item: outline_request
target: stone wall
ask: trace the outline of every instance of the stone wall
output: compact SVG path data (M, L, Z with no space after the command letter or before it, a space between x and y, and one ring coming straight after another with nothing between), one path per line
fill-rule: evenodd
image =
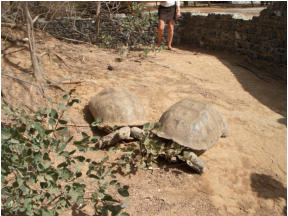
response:
M261 68L269 68L277 66L276 75L286 79L287 55L287 2L274 2L266 9L260 12L260 16L247 20L242 17L229 14L197 14L190 12L182 12L182 18L178 20L175 26L174 44L181 44L197 46L209 49L225 50L242 54L248 57L254 63ZM39 19L38 26L58 38L66 38L72 41L84 41L90 43L95 43L95 20L91 19L78 19L65 18L49 22ZM119 42L126 43L127 38L124 30L120 30L120 20L126 17L124 14L119 14L109 20L102 20L100 28L102 34L111 35ZM151 44L157 39L157 19L153 19L150 24L151 26L147 33L148 37L142 38L130 38L130 40L137 40L144 44ZM164 35L167 39L167 26Z
M135 39L138 43L145 44L150 44L154 42L155 38L157 38L157 27L158 25L157 14L153 13L155 14L151 14L151 18L149 18L150 26L145 33L138 34L132 34L120 26L120 21L126 18L126 14L117 14L110 18L103 18L100 23L100 35L96 42L95 36L96 32L96 23L94 19L72 18L67 18L57 19L49 22L38 18L36 25L38 28L44 30L59 39L62 39L77 43L77 41L81 42L94 43L101 43L102 41L101 36L110 36L117 39L117 43L122 44L131 44L135 43ZM127 36L129 33L130 38L127 42Z
M94 38L96 27L96 23L94 19L69 18L64 18L60 19L57 19L49 22L44 20L45 19L38 19L35 26L49 33L55 37L59 39L68 39L66 40L77 42L77 41L84 42L92 43L94 42Z
M280 70L275 71L276 75L286 79L287 55L287 7L286 2L275 2L266 9L261 12L259 17L254 17L250 20L236 19L229 15L208 14L208 16L195 16L188 12L182 14L184 19L180 20L179 27L177 34L177 40L184 44L189 44L211 49L226 50L239 53L248 56L250 60L260 63L256 66L268 67L279 66Z

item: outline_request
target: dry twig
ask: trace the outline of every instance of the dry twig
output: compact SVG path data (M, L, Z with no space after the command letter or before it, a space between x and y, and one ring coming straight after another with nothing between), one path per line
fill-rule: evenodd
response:
M32 85L33 86L39 89L40 92L42 96L48 100L50 102L54 103L56 102L52 102L51 98L48 97L44 92L44 90L42 86L28 81L27 80L23 80L19 78L14 77L7 74L2 73L1 75L7 77L11 79L13 79L17 81Z

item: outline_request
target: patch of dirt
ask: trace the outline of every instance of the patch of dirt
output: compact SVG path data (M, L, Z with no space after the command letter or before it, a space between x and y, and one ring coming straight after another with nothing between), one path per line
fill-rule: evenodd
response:
M134 174L126 176L119 176L121 182L129 185L130 195L127 200L128 204L125 211L133 215L149 216L154 215L182 215L283 215L286 207L286 177L287 173L286 158L287 154L286 145L286 122L287 118L286 107L286 82L274 79L268 74L253 68L254 74L246 68L252 69L241 57L231 54L216 52L209 52L194 48L189 49L177 48L175 52L163 51L156 55L150 55L145 59L139 59L137 52L131 52L126 60L119 62L114 59L120 56L114 51L101 49L96 46L83 44L77 45L59 41L43 33L37 33L37 45L39 53L43 54L41 58L46 77L55 82L67 80L60 86L67 90L75 88L77 96L82 102L68 112L69 123L78 127L70 126L70 133L77 138L81 136L79 132L85 132L89 135L93 134L89 126L89 113L87 113L87 105L90 98L105 87L118 86L124 87L138 96L142 101L146 109L149 121L157 121L165 110L171 105L184 98L189 97L212 104L218 110L228 119L229 136L218 141L213 148L201 155L201 159L206 163L207 169L203 175L198 175L190 171L186 167L165 165L161 167L155 166L153 171L140 169ZM17 51L13 53L2 56L2 104L4 100L14 107L19 106L33 110L48 103L34 86L15 81L3 75L6 74L32 82L30 57L27 48L17 52L18 47L11 46L8 51ZM63 93L56 88L47 88L44 93L51 98L59 96ZM76 214L73 210L66 215L92 215L92 207L87 205L81 214ZM88 153L89 157L102 158L105 152L100 151L96 153ZM2 41L2 49L9 44ZM108 66L112 66L112 70L108 70ZM2 122L6 118L2 114Z

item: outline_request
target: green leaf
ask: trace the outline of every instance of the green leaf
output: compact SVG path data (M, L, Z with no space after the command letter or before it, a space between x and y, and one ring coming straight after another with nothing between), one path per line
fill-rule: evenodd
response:
M63 98L65 101L68 101L69 97L69 95L64 95ZM64 104L65 108L67 107L65 106Z
M25 198L24 201L24 208L27 209L31 204L31 198Z
M47 210L42 207L41 210L41 216L53 216L53 211L51 210Z
M70 95L76 91L76 89L72 89L69 91L69 95Z
M68 133L68 129L69 128L65 127L62 132L61 135L62 137L66 135ZM72 140L73 137L74 136L70 137Z
M19 144L17 147L20 154L22 154L25 148L24 145Z
M106 156L104 159L103 158L101 162L102 164L108 161L109 160L109 156Z
M54 119L58 119L58 114L56 110L52 108L50 113L50 117Z
M125 186L122 187L124 188L119 188L118 191L119 194L124 197L128 197L129 195L128 189L129 187L125 185Z
M91 138L91 142L93 143L95 143L101 138L99 136L95 136Z
M55 125L56 123L54 119L52 118L50 118L48 122L50 125Z
M117 180L112 180L111 182L110 180L110 185L115 185L117 182Z
M145 130L150 130L154 128L154 123L149 122L145 124L144 123L143 128Z
M93 174L89 174L88 177L91 178L99 179L99 177Z
M44 153L43 157L43 161L44 160L52 161L51 160L49 156L48 153Z
M67 124L67 121L65 120L59 120L59 123L62 124Z
M48 187L48 183L46 182L40 182L40 187L43 189Z
M59 170L58 171L58 172L61 177L64 181L70 179L72 177L73 173L69 170L64 168L65 169Z
M127 163L125 168L127 172L130 172L131 171L131 167L129 163Z
M59 110L62 112L66 110L67 109L65 105L63 103L59 103ZM68 98L69 98L68 95L64 95L63 98L64 100L68 100ZM67 96L66 98L65 96L66 96ZM65 98L67 99L64 99Z
M72 99L71 102L70 102L66 105L71 106L75 103L80 103L80 100L78 99Z
M73 167L76 172L77 172L81 171L83 167L85 164L86 163L81 162L79 163L75 163L77 164Z
M37 178L38 181L40 182L44 182L45 181L44 176L42 176L38 175Z
M56 167L58 168L67 167L68 165L66 161L61 163Z
M58 131L63 130L67 127L59 127L55 130Z
M71 150L73 151L69 152L69 155L73 155L76 151L77 150Z
M83 132L81 132L83 138L89 137L87 133Z
M121 216L130 216L128 213L124 212L119 215Z
M1 128L1 138L4 139L9 139L11 136L10 130L7 128Z
M106 207L112 212L112 216L114 216L119 215L119 214L122 209L120 205L107 205Z
M91 124L92 127L95 127L99 125L102 121L102 117L97 117L97 119L93 122Z
M40 123L38 122L34 122L32 125L32 127L36 129L41 136L44 134L44 129Z
M68 143L69 142L66 142L62 143L62 145L58 145L56 149L57 154L58 152L62 152L66 147ZM72 137L71 136L71 138L72 138Z
M52 133L54 131L52 130L45 130L45 134L48 135Z
M80 162L81 162L85 161L85 157L83 156L77 156L73 158L77 160Z
M78 178L82 176L82 173L80 172L76 172L76 178Z
M11 144L19 144L20 143L19 140L15 139L12 138L10 141Z

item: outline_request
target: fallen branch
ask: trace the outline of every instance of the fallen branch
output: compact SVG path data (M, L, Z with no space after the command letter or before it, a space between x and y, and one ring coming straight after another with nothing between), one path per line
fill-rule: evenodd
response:
M67 124L64 126L73 127L82 127L89 128L92 126L86 125L81 125L71 124Z
M46 86L52 87L62 90L60 91L64 91L66 90L61 87L56 83L49 81L51 80L45 79L47 83Z
M1 93L1 97L4 103L9 106L10 109L14 112L13 106L7 101L6 97L3 92L2 90Z
M17 43L21 42L22 43L27 43L28 41L28 39L26 38L21 39L23 38L16 38L11 35L3 33L1 34L1 38L3 38L5 40L7 40L18 45L20 45ZM21 45L24 46L23 44Z
M1 75L15 80L21 82L29 84L39 89L40 92L42 96L48 100L49 102L54 103L56 103L52 101L51 98L50 98L45 94L42 86L34 83L32 83L28 81L24 80L11 76L7 74L3 74L3 72Z
M25 46L25 47L14 51L8 52L6 53L5 51L7 50L3 50L2 53L4 55L13 54L11 53L19 52L25 49L27 49L29 48Z
M16 23L1 23L1 27L6 27L15 28L17 26Z
M72 68L70 66L66 64L62 57L61 58L58 54L54 53L53 53L59 60L63 62L63 64L69 68Z
M91 43L86 42L74 39L64 38L66 37L57 36L57 38L60 38L66 40L73 41L78 43L82 43L86 44L91 45Z
M85 82L85 80L74 80L73 82L71 78L66 78L68 79L64 79L59 81L53 82L56 84L79 84Z

